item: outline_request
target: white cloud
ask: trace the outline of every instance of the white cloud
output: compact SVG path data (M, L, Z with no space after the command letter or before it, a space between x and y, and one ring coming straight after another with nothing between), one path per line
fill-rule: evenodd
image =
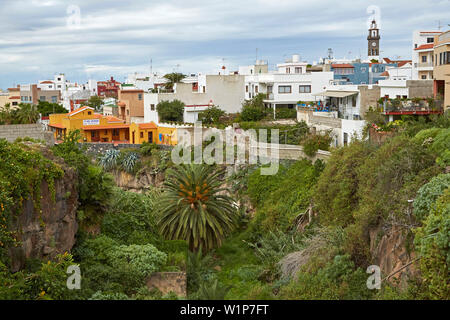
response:
M366 1L340 0L338 5L332 0L247 0L198 0L194 2L182 0L152 1L143 0L129 1L108 0L99 2L88 0L73 1L80 9L81 17L79 29L67 28L67 9L70 2L53 0L2 0L0 15L0 27L3 31L0 37L0 86L6 86L10 73L39 66L39 78L45 78L56 72L64 72L78 76L115 74L146 67L151 56L163 70L170 71L177 64L181 64L180 71L189 72L215 70L223 56L232 67L252 61L256 47L260 48L260 54L274 63L282 59L283 55L297 53L312 61L325 54L327 48L334 47L336 55L366 51L366 23L368 16L366 9L374 2ZM428 0L408 1L393 1L383 0L376 3L380 10L383 55L400 55L406 58L410 55L412 44L408 42L414 29L429 29L437 26L437 19L446 22L450 12L449 1L436 1L432 6Z

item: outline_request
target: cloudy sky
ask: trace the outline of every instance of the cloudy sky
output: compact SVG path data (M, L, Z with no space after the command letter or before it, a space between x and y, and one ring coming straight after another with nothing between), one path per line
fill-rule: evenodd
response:
M123 81L128 73L150 71L150 58L153 63L153 70L162 73L176 71L187 73L200 72L214 72L224 63L229 70L253 63L258 49L258 58L268 60L271 68L292 54L299 53L304 60L312 62L327 55L327 48L332 48L336 57L365 57L367 49L367 21L373 13L380 18L381 32L381 56L410 58L412 49L412 30L436 30L439 22L446 31L450 22L450 0L361 1L347 0L332 1L326 0L170 0L161 1L145 0L126 1L119 0L0 0L0 89L19 84L31 83L50 78L57 72L64 72L71 81L85 81L90 78L98 80L114 75L119 81Z

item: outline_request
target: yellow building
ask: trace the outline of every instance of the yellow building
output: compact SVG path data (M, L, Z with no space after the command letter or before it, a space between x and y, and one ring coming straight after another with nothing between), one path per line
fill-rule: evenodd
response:
M434 42L434 69L433 73L434 83L434 96L443 99L444 110L450 109L450 30L435 37Z
M176 128L168 127L158 127L154 122L135 124L137 123L126 124L124 120L118 118L113 116L105 116L95 113L93 108L86 106L65 114L51 114L49 117L49 126L53 132L57 141L61 141L66 134L73 130L80 130L83 138L84 142L124 143L137 144L141 144L145 142L170 145L176 145Z

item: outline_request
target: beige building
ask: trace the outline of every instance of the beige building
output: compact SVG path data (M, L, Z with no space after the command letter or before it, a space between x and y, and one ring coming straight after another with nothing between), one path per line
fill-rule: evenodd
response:
M118 98L119 102L117 103L118 107L118 114L119 118L123 119L127 123L144 123L144 91L139 89L127 89L123 90L119 90L118 94Z
M145 93L145 122L152 122L159 123L159 120L156 106L162 101L167 101L180 100L185 104L184 117L184 122L193 123L198 119L198 114L213 105L217 106L227 113L236 113L241 110L242 104L245 100L245 76L233 74L231 75L201 75L196 82L188 83L177 83L175 86L175 92L171 93Z
M450 108L450 30L435 37L434 44L434 69L433 73L434 83L434 92L435 98L443 100L444 111Z
M61 100L61 92L58 90L44 90L38 87L37 84L32 84L28 85L20 85L20 99L22 103L31 103L37 105L39 101L45 101L51 103L59 103Z

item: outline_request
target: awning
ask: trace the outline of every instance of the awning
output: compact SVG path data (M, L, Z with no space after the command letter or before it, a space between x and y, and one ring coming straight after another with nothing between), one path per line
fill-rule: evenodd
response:
M358 91L334 91L328 90L323 92L315 94L311 94L314 96L321 96L334 97L341 98L353 95L358 94Z

